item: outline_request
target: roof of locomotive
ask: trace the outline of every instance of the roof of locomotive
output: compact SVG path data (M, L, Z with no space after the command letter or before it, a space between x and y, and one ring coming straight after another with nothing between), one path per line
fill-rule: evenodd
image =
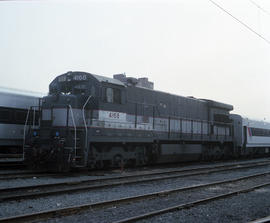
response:
M123 86L125 86L126 85L122 82L116 79L111 78L94 74L86 72L78 71L69 71L65 73L57 76L51 83L58 82L64 82L73 80L76 81L80 81L80 80L84 81L88 79L90 78L88 77L92 77L95 79L99 82L111 83L112 84ZM69 78L71 77L72 79Z
M66 73L58 76L57 76L54 81L60 77L61 76L68 75L66 76L72 75L74 80L76 80L76 75L84 75L91 76L101 83L108 83L117 85L125 87L129 87L129 85L127 85L121 81L117 79L99 75L94 74L86 72L76 71L70 71ZM144 89L149 91L153 91L167 94L174 95L180 97L186 98L190 100L198 101L202 103L206 103L210 105L212 107L221 108L229 111L232 110L233 110L233 106L228 104L223 103L211 100L197 98L193 97L189 97L177 95L166 92L161 91L147 88L135 86L132 87L134 87Z
M233 110L233 106L229 104L224 103L215 101L214 100L204 99L200 99L207 102L211 107L220 108L230 111Z
M118 85L125 86L125 84L119 80L112 78L107 77L94 74L91 74L92 76L96 78L99 82L104 82Z

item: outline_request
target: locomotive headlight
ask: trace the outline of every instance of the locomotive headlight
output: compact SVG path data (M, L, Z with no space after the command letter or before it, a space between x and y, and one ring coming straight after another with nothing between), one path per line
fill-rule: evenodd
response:
M59 138L59 132L57 130L55 134L57 138L58 136Z
M35 130L33 133L34 138L35 137L37 136L37 132Z

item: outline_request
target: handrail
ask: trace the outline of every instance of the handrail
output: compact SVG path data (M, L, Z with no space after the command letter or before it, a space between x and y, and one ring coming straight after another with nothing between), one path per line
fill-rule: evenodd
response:
M40 127L42 115L41 110L41 100L43 99L39 98L38 111L39 118L38 119L38 123L39 121L38 126Z
M76 124L75 123L73 111L71 106L69 103L68 107L69 106L71 113L73 124L75 132L74 136L75 138L74 143L75 155L75 159L77 155L76 146L76 142L77 138L76 131Z
M91 99L92 95L90 95L83 106L82 111L83 116L83 120L85 128L85 150L87 150L87 139L88 139L87 135L87 131L88 131L86 122L85 117L85 108L90 99Z
M33 107L33 129L35 126L35 107Z
M25 157L24 156L25 141L26 133L26 129L28 120L31 107L28 108L27 116L25 121L24 130L23 145L23 161Z
M164 129L162 131L166 129L166 131L169 135L169 133L192 134L196 135L197 134L208 135L209 137L210 131L210 123L213 123L213 126L217 128L216 123L216 122L203 121L199 121L197 120L192 123L192 119L187 120L185 119L179 119L179 124L178 128L174 128L171 124L169 131L168 126L169 122L165 123L155 123L156 127L160 127ZM120 122L116 120L111 120L110 124L113 129L113 126L119 124L124 126L120 126L123 127L132 125L133 127L132 128L136 129L140 129L142 128L138 128L138 126L143 128L141 129L149 130L145 127L152 127L152 123L139 123L137 122L137 128L135 126L135 125L134 121L126 122ZM215 137L220 136L226 137L231 136L226 133L226 129L233 127L229 124L225 123L223 124L225 125L219 126L224 129L224 133L220 133L220 130L214 134ZM194 124L196 121L196 124L199 128L201 132L197 133L194 130ZM104 123L104 121L100 121L99 119L93 119L99 127L98 123ZM176 119L170 119L172 125L172 121L176 121ZM156 129L150 129L153 130L158 130Z

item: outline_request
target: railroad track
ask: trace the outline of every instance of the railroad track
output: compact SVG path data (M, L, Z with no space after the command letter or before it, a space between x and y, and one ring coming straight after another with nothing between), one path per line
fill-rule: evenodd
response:
M35 178L48 177L53 177L57 176L62 177L68 176L65 174L42 172L24 171L17 171L15 172L10 172L0 173L0 181L8 180L19 179Z
M11 171L5 172L0 172L0 181L2 180L6 180L19 179L17 178L24 179L36 177L38 178L42 177L57 176L61 177L70 176L82 176L86 172L84 171L76 173L65 174L61 173L50 173L43 171L38 171L26 170L22 171L18 170L20 171L10 172ZM233 167L238 165L245 166L243 165L256 164L265 164L270 163L270 161L264 160L265 161L260 161L245 163L241 163L222 165L216 165L212 167L189 168L188 169L178 170L158 171L152 171L152 172L148 174L153 176L158 175L164 173L164 174L169 173L169 174L176 173L182 173L191 171L202 170L209 170L217 168L228 167ZM95 172L87 172L87 175L95 175ZM140 176L147 176L147 173L143 175L140 174ZM144 171L139 171L142 172Z
M151 211L147 211L142 214L114 221L114 223L123 223L132 222L152 217L158 215L174 211L192 207L209 202L228 197L236 195L240 193L246 193L259 188L270 186L270 172L265 172L263 173L255 174L238 178L210 183L186 187L182 187L170 190L163 191L152 193L144 194L137 196L132 196L119 199L112 200L69 207L49 210L34 213L15 216L0 219L0 223L7 222L20 222L38 220L46 220L49 218L72 215L91 209L91 213L95 215L93 211L107 208L112 206L116 207L120 205L127 205L131 203L138 202L147 202L147 200L156 199L162 199L168 196L182 192L187 193L195 193L203 189L209 189L218 186L222 186L225 188L232 184L236 184L243 181L247 181L244 185L251 181L253 185L248 186L244 186L244 188L227 192L222 191L218 193L214 196L210 193L202 199L197 199L183 203L171 206L166 206L166 203L163 204L167 207ZM265 179L267 175L269 182L266 183L254 183L255 179L257 182L259 178Z
M248 223L263 223L270 222L270 216L266 217L260 219L257 219L253 221L252 221Z
M191 208L199 205L204 204L221 199L227 198L241 193L245 193L250 192L257 189L270 186L270 180L269 182L261 184L256 185L251 187L231 192L223 193L216 196L211 196L207 198L197 200L189 202L182 204L172 206L161 209L154 211L149 212L135 216L115 221L112 223L128 223L135 222L141 220L147 219L152 217L170 212L177 211L184 209ZM257 220L256 223L258 223ZM266 221L261 221L264 222Z
M83 180L79 180L57 183L51 183L47 184L26 186L20 187L6 188L0 189L0 201L8 201L24 199L29 199L36 198L53 195L56 195L81 191L88 191L105 188L110 188L121 185L126 185L137 184L170 179L187 177L199 175L206 175L208 174L226 171L231 171L250 168L260 167L270 165L270 161L266 161L264 162L256 162L240 164L222 165L207 167L184 169L185 170L162 171L149 173L111 177L104 178Z

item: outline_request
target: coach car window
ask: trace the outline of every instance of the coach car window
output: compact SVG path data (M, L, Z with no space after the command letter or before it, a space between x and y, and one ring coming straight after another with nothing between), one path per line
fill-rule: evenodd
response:
M10 117L9 110L4 108L0 108L0 120L2 121L6 121L10 119Z
M25 123L27 114L27 111L16 111L15 115L16 121L16 122L21 123Z
M251 129L251 132L252 136L256 136L269 137L270 135L270 130L268 129L253 128L249 128Z

